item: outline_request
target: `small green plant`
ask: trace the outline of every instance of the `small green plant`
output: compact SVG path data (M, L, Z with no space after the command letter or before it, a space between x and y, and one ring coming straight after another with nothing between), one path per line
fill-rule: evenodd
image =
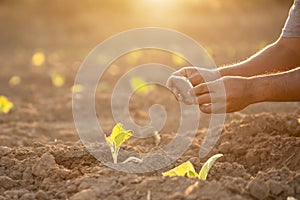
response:
M118 155L120 148L121 144L125 142L127 140L132 136L132 131L130 130L126 130L124 129L122 124L120 123L119 123L115 125L110 136L107 136L106 139L107 143L109 144L112 155L113 161L116 165L117 161Z
M192 178L198 177L200 180L206 180L208 173L210 169L213 165L215 161L219 158L223 156L223 154L217 154L211 157L205 162L200 171L199 174L195 171L194 167L190 161L185 162L178 166L166 172L162 173L163 176L171 176L169 177L178 176L183 176L187 175L187 177Z
M0 96L0 113L4 113L7 114L11 109L12 107L13 109L14 104L10 101L6 98L8 97L3 96Z

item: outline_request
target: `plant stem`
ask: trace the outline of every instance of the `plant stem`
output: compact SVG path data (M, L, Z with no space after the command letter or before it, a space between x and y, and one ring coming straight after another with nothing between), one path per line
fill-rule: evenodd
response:
M117 162L118 155L119 151L120 148L118 147L114 147L114 151L112 153L113 161L115 165Z
M112 155L114 164L117 164L117 159L118 153L117 152L113 152Z

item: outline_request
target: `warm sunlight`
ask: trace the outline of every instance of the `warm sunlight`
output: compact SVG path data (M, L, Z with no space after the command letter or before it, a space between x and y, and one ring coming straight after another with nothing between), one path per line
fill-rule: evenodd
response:
M0 0L0 199L30 199L85 200L110 199L114 200L229 199L271 199L300 200L300 58L297 53L300 41L300 0L97 0ZM284 27L285 23L295 27ZM284 30L287 37L282 39Z
M172 3L176 3L176 0L145 0L143 1L150 4L154 4L158 6L161 5L166 5Z

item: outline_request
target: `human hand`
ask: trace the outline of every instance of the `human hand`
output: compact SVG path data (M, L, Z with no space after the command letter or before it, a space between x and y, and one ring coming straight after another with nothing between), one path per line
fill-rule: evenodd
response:
M172 87L172 90L175 95L175 96L179 101L183 101L185 104L190 105L196 102L196 98L192 96L188 93L192 88L193 90L193 86L191 83L187 78L183 76L171 75L168 79L168 85Z
M202 83L212 81L217 79L221 77L219 73L218 69L209 69L197 67L189 66L191 67L184 67L173 73L172 75L183 76L189 79L189 80L192 84L194 86L198 85Z
M254 93L253 90L255 87L253 83L253 79L248 78L244 77L234 76L226 76L219 79L213 81L200 84L191 89L190 94L197 98L197 102L201 111L208 114L213 113L222 113L226 112L228 113L237 111L241 110L246 107L250 104L255 103L255 98L261 94Z
M212 81L217 79L220 78L220 75L218 70L216 69L210 69L195 67L184 67L177 71L172 74L171 76L182 76L187 78L191 83L194 86L198 85L202 83ZM180 94L179 93L179 92L170 80L168 78L167 85L172 91L175 95L176 98L180 101L184 101L184 100ZM188 102L185 103L189 104Z

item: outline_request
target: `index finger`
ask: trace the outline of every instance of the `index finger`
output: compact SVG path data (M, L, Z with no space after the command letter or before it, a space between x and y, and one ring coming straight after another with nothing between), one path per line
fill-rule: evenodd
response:
M184 67L174 72L173 75L182 76L186 77L187 78L196 72L197 72L197 71L196 67L191 66L189 67Z
M189 91L190 96L191 95L195 95L193 96L198 95L199 95L207 93L209 93L209 91L208 87L206 83L201 83L203 84L200 84L196 86L192 89Z
M194 67L183 67L185 68L181 68L183 69L178 72L183 76L187 77L188 78L192 76L193 76L193 74L197 73L197 69Z

